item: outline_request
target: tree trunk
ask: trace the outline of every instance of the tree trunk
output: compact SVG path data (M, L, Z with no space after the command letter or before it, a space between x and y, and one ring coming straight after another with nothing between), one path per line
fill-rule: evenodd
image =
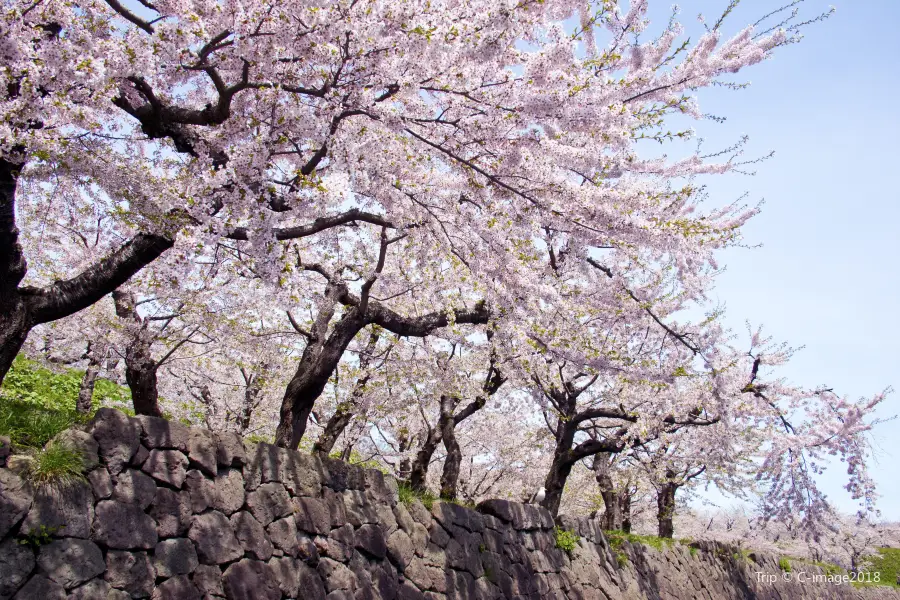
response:
M678 485L670 479L675 476L671 471L667 471L666 476L668 480L659 485L657 492L657 500L658 510L657 514L658 526L658 536L662 538L672 538L674 534L673 518L675 511L675 495Z
M575 461L572 460L572 448L577 427L569 422L560 421L558 425L558 435L553 459L544 483L545 497L541 504L545 508L555 517L558 513L564 487Z
M451 500L455 500L457 496L457 489L462 459L462 455L460 447L455 436L455 429L456 423L452 417L445 420L442 435L443 443L447 452L442 473L440 496Z
M58 280L45 288L19 287L27 272L27 264L20 243L15 218L15 198L19 174L25 162L13 162L6 158L0 158L0 384L4 378L32 328L39 324L63 318L88 307L123 284L135 273L158 257L174 243L174 236L139 233L108 256L95 263L73 278L66 280ZM25 154L26 148L14 147L12 153Z
M379 328L375 327L371 332L365 350L360 354L359 376L350 395L350 399L346 402L339 404L336 408L335 412L329 419L319 438L313 446L313 452L327 455L331 453L338 439L355 416L359 403L362 399L365 392L365 387L372 375L368 370L376 349L381 334Z
M609 472L609 453L600 453L594 456L593 468L595 476L604 504L604 512L601 518L601 528L605 530L621 530L623 525L622 504L622 499L615 485Z
M268 370L268 365L262 364L257 373L252 373L245 377L245 392L242 407L237 419L238 432L244 435L249 428L254 410L259 402L259 397L262 391L263 373Z
M631 518L631 495L627 490L620 496L621 505L622 525L621 529L626 533L630 533L632 525Z
M438 427L429 430L427 437L419 449L413 462L410 468L410 474L409 481L412 488L419 490L425 490L427 475L432 457L441 441L441 433Z
M117 316L129 322L131 334L125 357L125 367L126 381L131 391L133 408L136 414L162 417L158 404L157 371L159 365L152 357L152 341L146 328L146 324L137 313L135 300L132 294L119 290L114 290L113 297Z
M86 415L92 413L92 398L96 381L100 368L100 362L91 353L88 366L82 379L76 404L76 412Z
M18 288L27 271L27 264L18 239L19 235L15 220L15 198L18 176L23 164L0 158L0 384L3 381L31 328L27 305Z
M339 437L353 419L354 413L347 407L341 404L329 419L324 429L313 446L312 452L328 456L331 453Z
M322 312L317 321L317 326L301 357L297 370L286 388L281 407L279 424L276 430L275 445L291 449L297 448L305 432L308 419L316 401L321 394L338 365L347 347L352 340L367 324L355 308L349 310L338 322L329 336L324 335L334 311L334 305Z

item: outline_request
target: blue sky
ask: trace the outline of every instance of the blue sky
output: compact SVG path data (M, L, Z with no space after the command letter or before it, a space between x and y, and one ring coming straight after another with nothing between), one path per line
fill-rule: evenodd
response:
M710 205L722 205L749 191L748 203L766 199L762 212L744 228L745 243L761 248L728 250L720 257L728 269L719 279L712 299L726 305L725 324L742 334L747 320L794 347L804 346L780 372L791 381L808 387L825 384L850 397L870 396L891 385L900 390L900 327L896 315L900 293L900 232L900 194L895 179L900 170L900 117L894 103L900 94L900 35L900 3L883 0L842 0L829 20L805 28L802 43L780 49L774 58L735 76L735 81L751 81L753 85L743 91L705 90L698 94L703 111L729 118L723 125L707 121L694 125L707 150L728 146L745 134L751 136L746 157L762 156L774 149L775 157L756 167L757 176L728 175L709 179ZM885 519L900 520L900 476L900 420L880 425L872 436L877 452L872 469L882 497L878 505ZM680 18L694 41L704 31L695 18L701 11L713 23L727 3L723 0L691 0L680 2ZM728 20L730 34L782 4L769 1L745 0ZM839 472L824 476L823 487L837 506L850 512L856 507L842 487ZM651 1L651 34L666 23L670 2ZM877 415L886 418L900 413L900 392L893 393L883 404ZM828 3L809 0L800 6L807 18L828 10Z

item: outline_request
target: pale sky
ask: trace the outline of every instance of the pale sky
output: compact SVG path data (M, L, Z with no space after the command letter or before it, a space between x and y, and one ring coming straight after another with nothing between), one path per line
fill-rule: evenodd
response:
M802 43L779 50L774 58L735 76L735 81L752 81L750 88L741 91L703 90L698 94L703 111L729 118L723 125L705 121L695 126L707 149L726 147L746 133L751 138L746 157L756 157L775 150L775 157L756 167L757 176L728 175L708 179L711 205L723 205L748 191L751 205L765 198L764 210L743 229L747 245L763 244L760 248L727 250L721 257L728 270L719 278L713 298L726 305L726 325L744 333L746 320L795 347L805 346L781 372L790 381L810 388L823 383L852 398L870 396L891 385L900 390L900 327L896 315L900 293L900 233L900 192L895 182L900 171L900 111L895 103L900 91L900 35L900 3L887 0L838 0L834 16L805 29ZM880 425L872 436L878 451L872 470L882 496L878 504L883 518L900 521L900 420ZM681 18L694 42L704 31L695 17L701 11L713 22L727 3L723 0L688 0L681 3ZM729 35L783 3L754 0L742 3L729 19ZM856 511L838 476L825 476L823 487L839 509ZM666 23L670 3L651 0L652 32ZM900 391L890 395L877 414L884 419L900 413ZM809 0L800 6L807 18L827 10L829 3Z

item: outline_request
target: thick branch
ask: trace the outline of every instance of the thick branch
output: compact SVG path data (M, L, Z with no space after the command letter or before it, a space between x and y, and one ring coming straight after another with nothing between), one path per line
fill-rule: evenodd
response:
M71 279L56 282L45 288L22 287L20 291L30 305L33 324L44 323L62 318L86 308L125 283L135 274L157 258L174 244L174 239L156 234L139 233L108 256Z

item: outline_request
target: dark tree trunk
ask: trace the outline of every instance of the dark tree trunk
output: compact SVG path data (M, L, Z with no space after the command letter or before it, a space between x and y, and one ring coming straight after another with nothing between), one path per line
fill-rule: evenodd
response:
M408 318L396 313L376 302L354 297L343 283L334 283L333 279L326 290L327 307L320 312L312 329L308 334L308 342L294 376L288 385L283 398L275 440L276 445L292 449L297 448L305 432L307 421L316 401L321 394L338 365L345 350L356 334L369 324L376 324L400 336L423 337L449 324L452 316L447 312L429 313L418 317ZM455 323L485 324L491 314L482 302L474 310L455 312ZM338 303L343 304L347 310L326 338L329 325Z
M236 420L239 433L244 434L249 430L253 413L260 401L264 379L264 375L271 366L263 362L258 368L256 373L246 373L242 367L241 371L245 381L245 390L243 402L239 413Z
M339 437L350 423L355 415L349 408L341 404L329 419L324 429L313 446L313 452L325 455L329 455L332 451Z
M334 413L329 419L319 438L313 446L313 452L327 455L331 453L338 439L355 416L359 403L365 392L365 387L372 375L368 370L373 357L381 334L379 328L374 328L370 334L365 350L361 353L359 366L360 374L350 395L349 401L338 405Z
M28 306L18 287L27 272L27 264L18 239L19 235L15 220L15 196L19 172L24 164L0 158L0 384L6 375L23 344L31 327Z
M0 158L0 384L4 378L32 328L39 324L63 318L88 307L126 282L132 275L151 262L173 245L173 238L161 235L140 233L106 257L71 279L59 280L44 288L19 287L27 272L27 264L19 240L19 234L15 220L15 198L19 173L25 163L11 161L7 158ZM14 152L24 153L24 149L15 147Z
M76 412L86 415L92 413L92 398L96 380L100 371L101 361L102 357L98 356L98 353L92 350L90 342L87 353L89 361L88 365L80 385L78 397L76 403Z
M667 480L658 486L657 495L657 500L658 510L657 514L658 526L658 536L662 538L672 538L674 534L673 518L675 513L675 496L678 486L676 482L671 479L676 475L672 472L668 470L666 474Z
M275 443L279 446L291 449L297 448L305 432L308 419L316 401L321 394L338 365L345 350L354 337L368 324L354 307L343 315L326 339L325 334L336 307L333 305L320 314L315 325L309 341L301 357L297 370L286 388L281 407L279 424L276 430Z
M631 515L631 494L627 491L620 496L621 504L622 525L621 529L626 533L630 533L632 528Z
M545 508L555 517L558 512L564 487L575 461L573 459L572 449L574 442L574 438L577 428L571 421L567 422L560 421L557 428L558 435L553 459L544 483L545 497L541 504Z
M157 376L158 364L152 357L152 343L146 325L137 312L133 295L116 289L113 294L117 316L129 322L131 335L125 355L125 368L126 381L131 391L133 408L136 414L162 417L158 402Z
M412 488L419 490L424 490L426 486L426 480L431 460L442 438L440 429L436 427L429 430L427 435L422 445L419 449L413 462L410 468L410 474L409 481Z
M457 489L462 457L461 449L456 439L455 432L456 422L451 418L445 421L442 433L442 440L446 450L446 455L441 480L440 496L451 500L455 500L457 496Z
M613 481L609 471L609 453L600 453L594 456L593 468L600 493L604 503L604 512L601 518L601 528L605 530L621 530L623 526L622 498Z

